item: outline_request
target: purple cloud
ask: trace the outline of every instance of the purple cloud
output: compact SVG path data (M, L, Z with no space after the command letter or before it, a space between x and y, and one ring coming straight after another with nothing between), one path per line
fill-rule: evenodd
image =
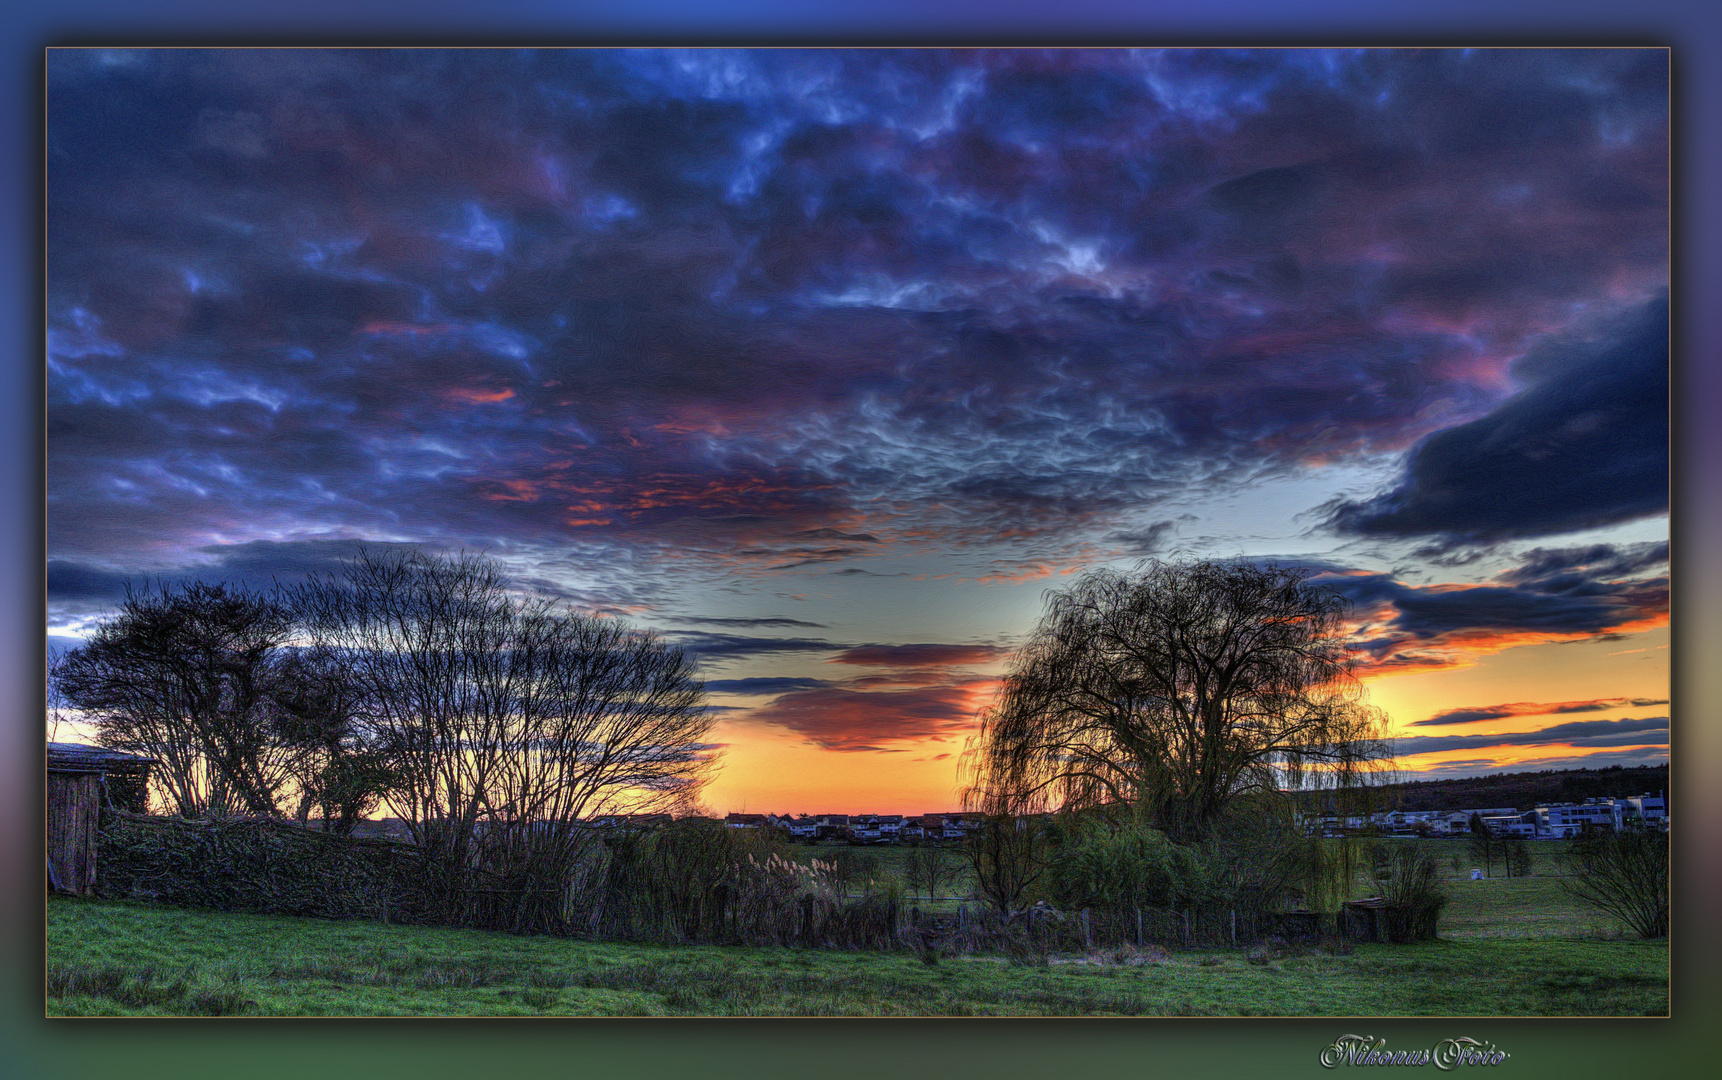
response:
M632 566L670 557L778 569L837 563L900 545L1012 545L1043 561L1068 548L1072 529L1115 531L1118 516L1188 489L1420 444L1401 488L1345 510L1347 529L1443 539L1538 534L1655 511L1656 430L1644 427L1657 357L1626 338L1539 368L1540 349L1583 330L1573 311L1639 303L1666 285L1666 66L1660 50L1147 52L140 50L128 66L59 49L47 60L48 550L77 566L169 564L193 548L250 539L414 536L457 545L591 545ZM1456 449L1460 424L1480 424L1523 468L1501 471ZM1540 505L1514 508L1500 497L1534 479ZM1530 388L1503 404L1504 375L1514 361ZM1550 464L1533 465L1538 438L1566 432ZM1119 537L1146 550L1165 538L1153 531Z

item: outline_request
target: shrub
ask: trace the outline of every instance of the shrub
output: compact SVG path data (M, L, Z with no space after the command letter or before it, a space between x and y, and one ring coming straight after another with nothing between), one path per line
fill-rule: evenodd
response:
M1440 914L1449 900L1441 886L1436 861L1415 842L1401 842L1377 847L1374 852L1384 873L1380 880L1382 896L1390 912L1388 926L1390 939L1395 941L1426 940L1436 936Z
M413 847L379 839L358 839L305 829L271 819L200 821L107 811L103 814L99 840L102 872L97 884L98 895L225 910L335 918L378 917L395 921L423 921L425 904L420 883L424 866Z
M777 841L754 830L730 830L717 823L688 820L646 831L614 831L589 850L576 872L571 901L587 934L606 939L662 941L723 941L778 942L800 935L817 915L821 920L836 903L835 889L818 868L804 867L785 858Z
M1041 821L1001 814L988 816L983 825L964 841L963 851L978 893L1001 915L1007 918L1039 897L1033 891L1047 870L1050 851L1050 839Z
M1668 836L1659 832L1629 830L1611 833L1587 833L1575 839L1562 861L1567 875L1560 884L1567 893L1579 901L1614 916L1642 938L1666 937L1669 923Z
M590 937L612 940L778 945L831 945L856 948L891 948L899 946L898 925L903 909L903 885L896 877L882 875L860 881L861 896L845 902L834 873L836 860L815 859L807 866L788 858L781 841L760 831L727 829L717 823L687 820L652 830L613 833L592 849L578 868L570 902L581 914L576 923Z
M904 860L904 874L906 882L910 887L929 899L935 899L956 881L959 875L958 866L940 849L929 845L910 849Z
M1139 821L1114 827L1098 820L1064 823L1055 831L1058 841L1048 863L1047 892L1053 903L1066 910L1086 909L1084 936L1091 928L1095 939L1155 940L1185 944L1251 941L1264 934L1305 937L1315 932L1314 916L1293 914L1286 907L1322 891L1321 876L1350 871L1319 841L1297 835L1276 816L1239 810L1224 816L1201 842L1177 843L1160 830Z
M1085 827L1062 843L1050 861L1047 890L1054 905L1063 909L1095 908L1114 911L1185 908L1197 897L1209 891L1199 859L1192 849L1175 844L1162 833L1151 827L1136 825L1111 834L1096 826Z

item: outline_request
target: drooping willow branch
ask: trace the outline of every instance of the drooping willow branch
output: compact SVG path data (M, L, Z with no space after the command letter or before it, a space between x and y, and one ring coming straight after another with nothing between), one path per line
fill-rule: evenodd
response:
M982 716L982 728L966 754L969 805L995 813L1114 808L1139 812L1175 838L1202 836L1228 803L1242 795L1322 787L1344 790L1364 783L1391 758L1379 712L1363 705L1345 639L1346 603L1335 591L1310 582L1304 569L1236 562L1151 561L1130 573L1096 569L1050 599L1046 614L1011 666L998 703Z

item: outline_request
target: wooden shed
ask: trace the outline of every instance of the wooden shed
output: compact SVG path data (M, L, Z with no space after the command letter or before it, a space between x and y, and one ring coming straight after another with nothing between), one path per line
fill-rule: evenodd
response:
M96 881L96 845L99 814L106 805L141 813L146 805L148 773L156 759L76 743L48 743L47 750L46 817L46 881L51 890L83 895L91 891Z
M1398 904L1389 904L1383 897L1377 896L1357 901L1348 901L1343 904L1337 920L1340 935L1357 941L1401 943L1432 939L1436 936L1440 907L1439 903L1416 908Z

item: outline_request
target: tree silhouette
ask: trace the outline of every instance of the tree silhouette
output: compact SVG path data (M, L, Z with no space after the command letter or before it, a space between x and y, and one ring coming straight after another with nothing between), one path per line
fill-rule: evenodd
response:
M1345 638L1346 603L1334 590L1309 583L1303 569L1212 561L1148 561L1131 573L1100 568L1050 597L1047 612L1010 667L998 705L986 713L966 756L969 804L992 813L1015 814L1042 809L1129 808L1180 842L1201 839L1230 802L1248 793L1271 797L1289 789L1324 789L1344 795L1368 787L1390 758L1379 712L1362 704Z
M276 599L224 585L198 582L128 591L117 614L101 623L87 643L63 656L52 675L62 698L90 718L100 745L157 758L151 781L158 799L183 817L242 812L263 815L279 814L278 800L291 778L299 749L281 739L271 692L293 619Z

